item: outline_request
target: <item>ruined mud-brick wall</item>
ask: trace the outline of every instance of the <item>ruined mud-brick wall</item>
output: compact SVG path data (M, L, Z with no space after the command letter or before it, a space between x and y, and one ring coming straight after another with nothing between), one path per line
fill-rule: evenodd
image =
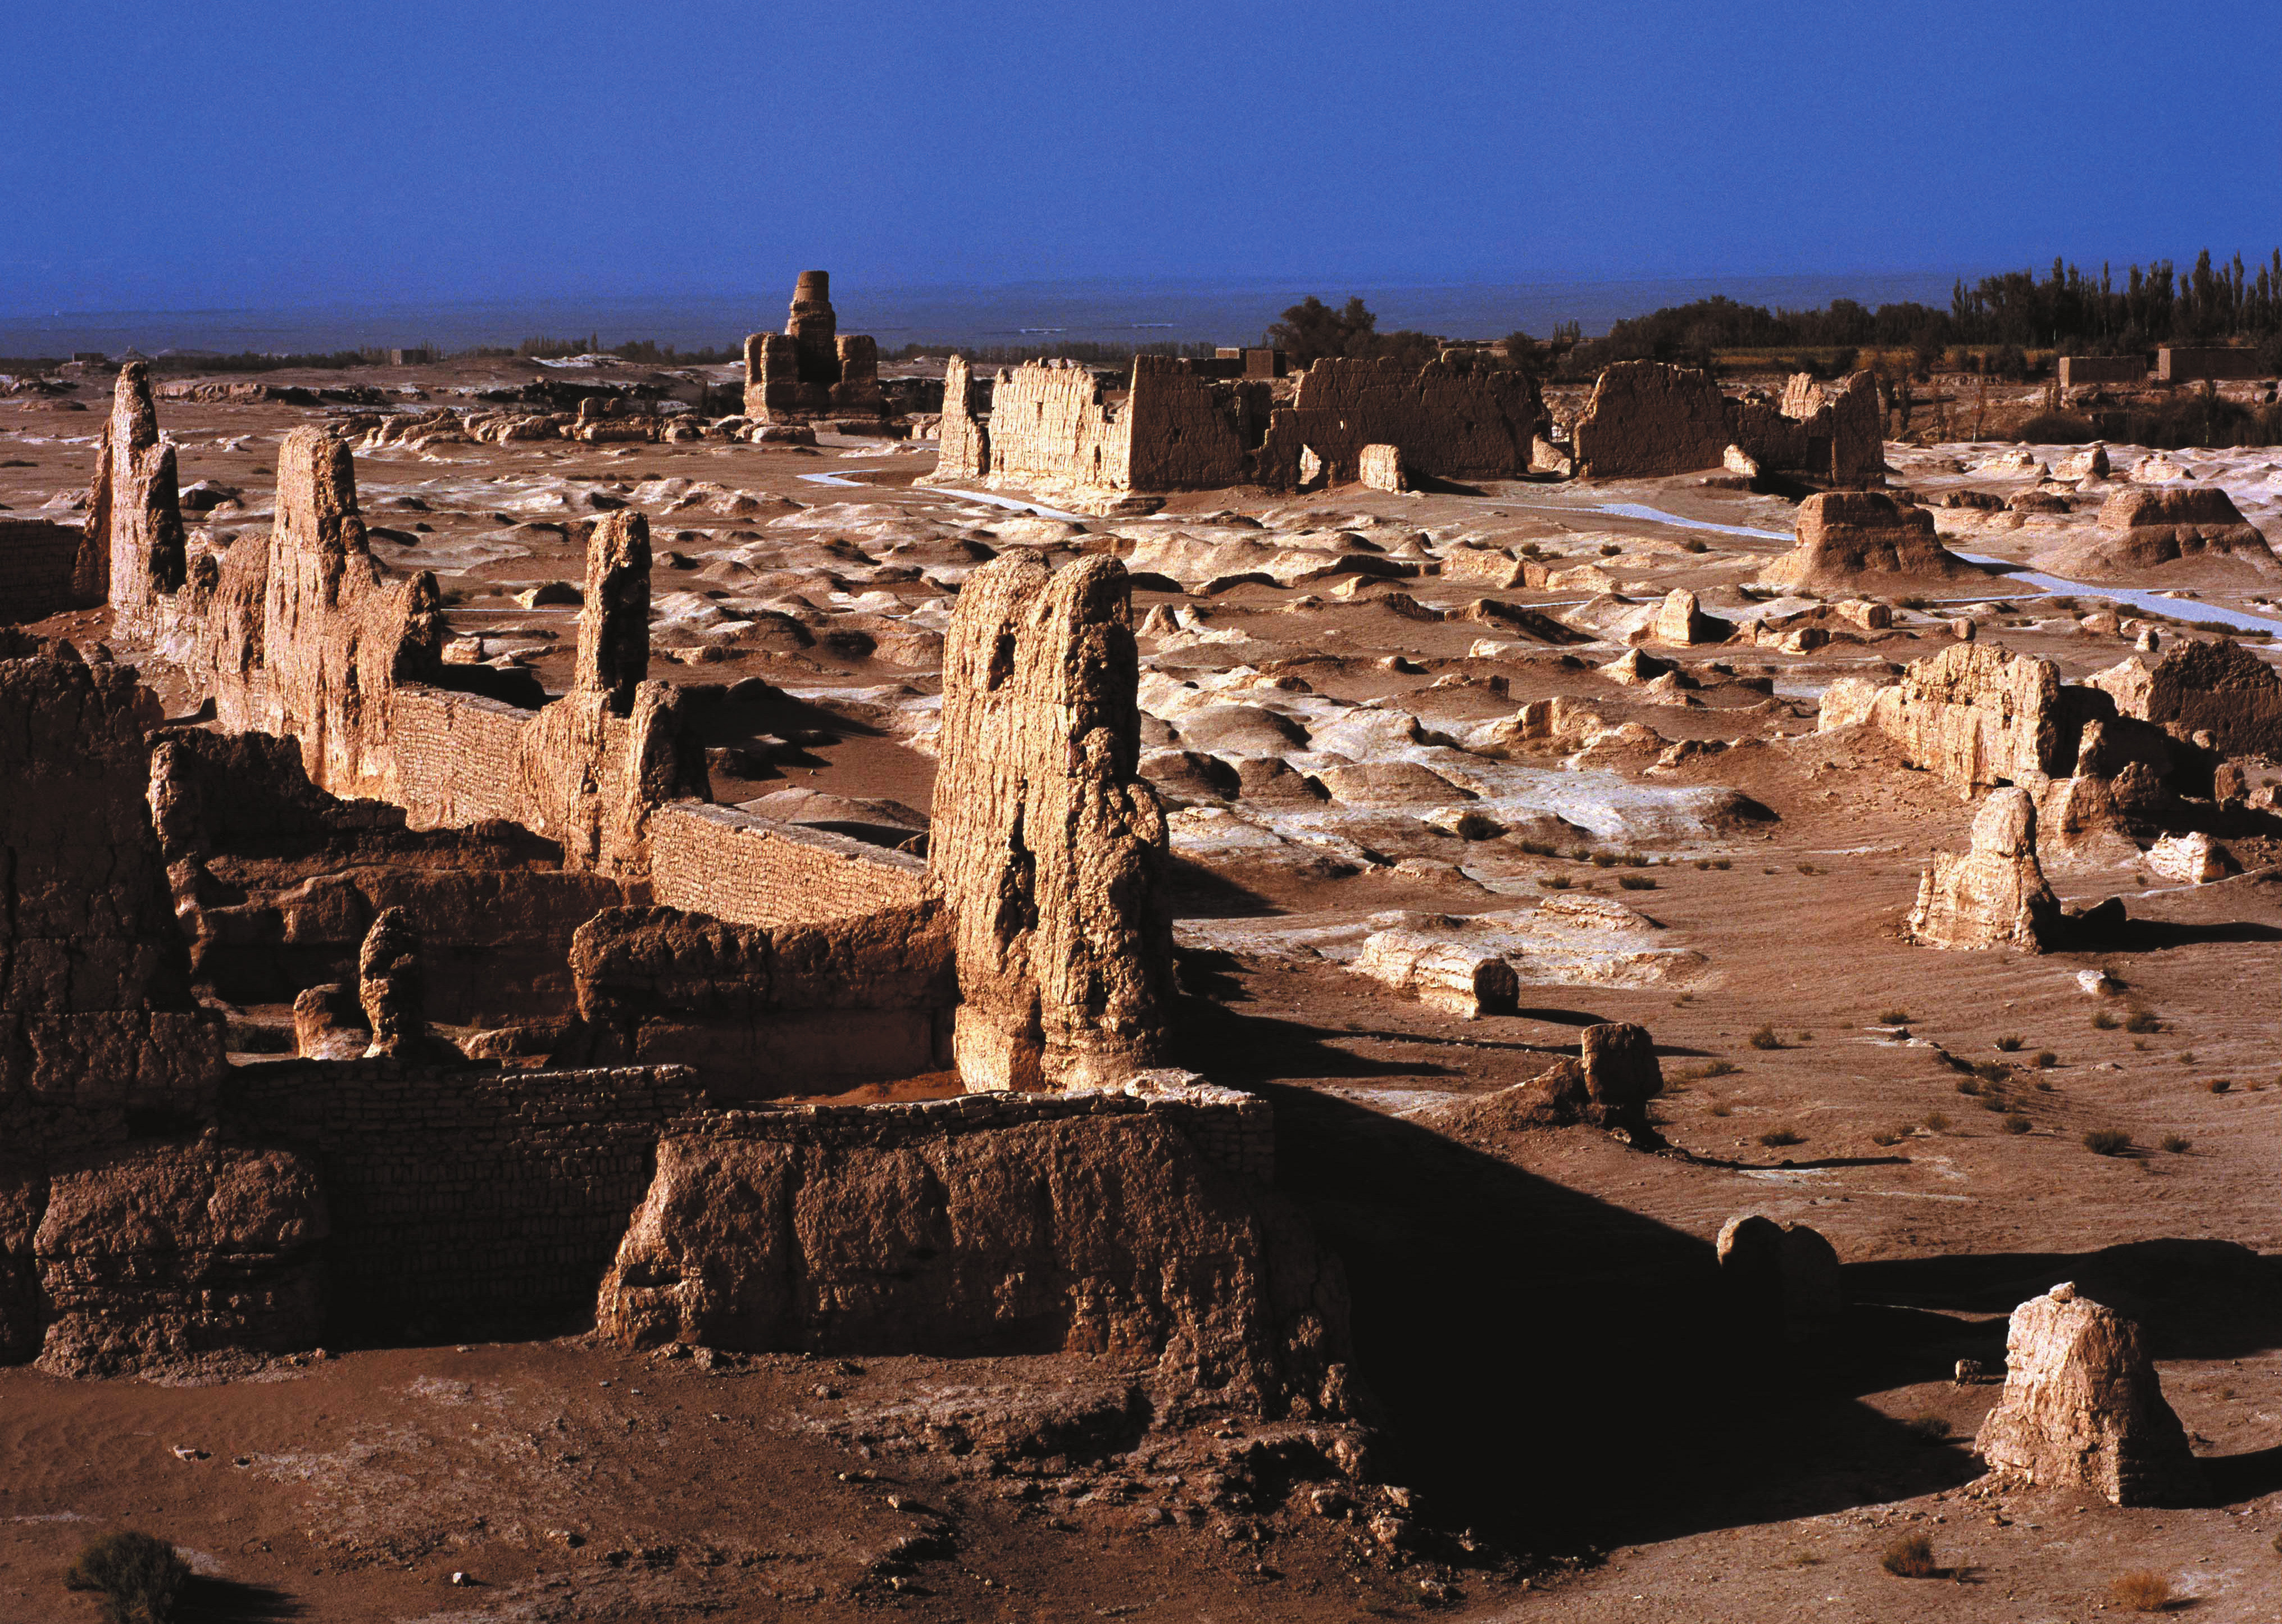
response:
M43 1154L44 1148L118 1137L129 1112L195 1117L209 1107L223 1062L221 1028L190 997L187 958L146 796L150 771L146 732L161 720L158 703L128 666L88 663L19 634L0 630L0 1159Z
M750 335L746 341L745 414L762 422L831 412L884 417L890 409L877 378L877 341L866 335L839 335L828 293L828 273L805 270L799 275L784 333Z
M581 1061L693 1064L726 1100L836 1091L863 1082L893 1081L945 1068L957 993L948 912L932 897L913 904L822 922L743 926L667 906L605 909L578 926L569 957L583 1030Z
M665 1123L693 1110L698 1098L689 1075L667 1068L493 1073L377 1061L269 1062L233 1069L221 1092L224 1131L296 1153L317 1167L332 1226L324 1260L332 1323L391 1333L490 1315L551 1314L583 1310L651 1179L656 1142Z
M1028 487L1087 487L1112 490L1130 490L1130 417L1122 408L1106 403L1091 370L1072 361L1027 362L1010 371L1000 371L995 383L990 431L990 477Z
M1121 487L1141 492L1218 488L1242 483L1248 478L1248 451L1266 430L1268 389L1264 385L1218 385L1195 373L1183 359L1161 356L1136 356L1123 416L1128 459Z
M827 831L776 821L733 808L697 803L678 803L662 808L650 819L651 886L657 903L726 921L764 927L848 919L920 903L925 890L926 863L916 858Z
M993 561L967 579L953 612L943 663L943 707L930 845L930 871L955 913L959 980L958 1067L970 1089L1028 1089L1100 1084L1159 1062L1172 997L1170 919L1163 894L1168 835L1154 790L1138 776L1137 664L1126 571L1115 559L1092 556L1052 574L1036 557L1015 553Z
M1860 484L1883 470L1882 420L1874 377L1862 371L1827 388L1803 374L1793 377L1780 400L1728 399L1708 372L1649 361L1618 362L1603 371L1572 433L1576 455L1585 471L1594 478L1658 477L1721 466L1728 446L1739 447L1768 470L1789 471L1836 484Z
M89 607L102 601L99 595L90 597L77 589L75 571L85 540L81 530L43 521L0 518L0 621L31 622L72 609Z
M1258 459L1258 479L1274 489L1299 485L1302 449L1314 450L1331 483L1359 481L1362 449L1372 444L1395 445L1409 474L1461 478L1513 478L1526 470L1533 439L1545 429L1547 417L1535 381L1517 373L1459 371L1437 360L1418 369L1393 359L1360 360L1333 358L1319 361L1300 377L1292 403L1273 409Z
M2096 385L2137 385L2145 381L2149 370L2144 353L2116 356L2061 356L2058 361L2060 381L2063 389Z
M932 477L937 479L980 479L990 472L990 431L975 411L974 378L966 358L953 354L946 362L943 400L939 428L939 461Z
M570 1014L575 1000L567 962L574 930L598 910L624 904L625 889L602 875L563 870L560 848L508 821L488 821L466 829L408 829L403 810L377 801L338 801L309 785L291 740L184 730L153 750L149 796L197 979L234 1004L285 1003L308 986L355 980L360 948L374 919L386 908L403 908L422 937L429 969L428 1014L442 1022L493 1025Z
M2222 346L2162 346L2158 349L2155 376L2161 382L2234 381L2275 377L2274 369L2263 363L2257 350Z
M353 457L346 444L306 425L289 432L279 450L276 511L264 574L261 655L265 679L254 713L257 730L299 739L311 780L337 796L386 796L394 688L431 678L441 670L442 616L433 573L390 579L372 556L357 505Z
M1271 1128L1264 1104L1210 1088L1173 1088L1052 1096L980 1096L914 1106L718 1114L679 1127L660 1143L657 1175L599 1294L597 1330L632 1347L677 1340L751 1350L980 1355L1079 1351L1156 1361L1159 1376L1300 1413L1337 1412L1348 1312L1343 1278L1297 1216L1260 1178Z

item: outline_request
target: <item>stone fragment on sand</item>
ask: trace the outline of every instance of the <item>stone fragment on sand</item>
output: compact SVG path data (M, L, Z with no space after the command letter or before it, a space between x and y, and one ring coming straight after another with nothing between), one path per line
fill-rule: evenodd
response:
M1960 950L2008 946L2032 952L2042 951L2056 936L2060 921L2060 903L2046 883L2036 855L2036 805L2025 789L2009 786L1992 792L1973 822L1971 850L1963 858L1942 852L1921 876L1918 899L1908 923L1910 939L1921 945Z
M1803 1224L1781 1224L1759 1214L1732 1216L1720 1230L1715 1247L1724 1289L1747 1322L1758 1329L1795 1339L1829 1330L1842 1317L1844 1305L1838 1255L1828 1239Z
M2168 835L2156 841L2145 855L2148 867L2160 877L2190 884L2204 884L2222 879L2236 866L2226 849L2205 832L2194 832Z
M1973 1449L1990 1468L1985 1482L1994 1487L2026 1486L2046 1489L2090 1491L2119 1506L2195 1504L2206 1488L2181 1423L2164 1396L2141 1327L2064 1283L2016 1308L2008 1326L2005 1391L1979 1429Z

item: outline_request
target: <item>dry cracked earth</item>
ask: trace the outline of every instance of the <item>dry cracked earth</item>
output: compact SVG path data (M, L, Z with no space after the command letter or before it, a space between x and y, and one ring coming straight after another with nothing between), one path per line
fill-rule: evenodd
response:
M1697 478L1276 497L1248 490L1180 497L1146 518L1060 517L929 486L933 449L823 437L819 446L439 444L359 450L360 497L384 563L439 573L463 657L527 664L556 690L568 676L582 517L629 503L648 514L656 547L654 675L768 683L767 732L713 739L714 796L796 819L920 831L930 793L940 635L964 573L1005 548L1118 552L1137 575L1147 771L1174 808L1185 1064L1274 1100L1280 1182L1344 1260L1378 1436L1364 1502L1290 1484L1276 1426L1195 1432L1137 1402L1131 1373L1098 1360L644 1360L563 1336L370 1348L179 1382L78 1383L0 1370L0 1620L93 1619L58 1573L88 1533L143 1527L198 1553L199 1618L385 1620L947 1619L2084 1620L2125 1570L2155 1569L2198 1620L2269 1620L2282 1603L2282 1282L2213 1240L2282 1252L2273 1186L2282 1081L2274 1018L2282 839L2237 843L2242 874L2186 887L2131 864L2052 874L2071 904L2122 895L2135 924L2103 954L1929 952L1899 934L1929 855L1963 849L1973 805L1866 730L1815 731L1820 691L1946 647L1953 618L2076 679L2126 656L2136 618L2167 635L2231 610L2267 659L2279 582L2221 582L2122 604L2123 629L2086 629L2100 594L2006 579L1862 631L1813 602L1741 590L1791 539L1790 505ZM1952 1380L1960 1358L2001 1369L2006 1315L2021 1300L2067 1278L2099 1284L2152 1327L2164 1384L2223 1499L2198 1511L2119 1511L2092 1498L1973 1496L1969 1440L1998 1388ZM1448 1107L1532 1076L1594 1022L1647 1025L1668 1079L1654 1154L1586 1129L1490 1131ZM1715 1292L1712 1238L1743 1211L1809 1223L1836 1245L1853 1309L1840 1333L1800 1348L1736 1322ZM214 487L194 547L268 524L276 444L307 408L162 401L184 481ZM1392 925L1500 946L1522 983L1518 1013L1463 1020L1355 971L1364 939ZM90 413L0 404L0 503L60 516L86 483L103 397ZM1897 483L2010 496L2073 447L1893 447ZM2025 565L2092 523L2098 484L2067 513L1938 509L1951 547ZM1657 653L1670 680L1621 665L1625 633L1674 585L1763 637ZM2282 453L2172 454L2278 535ZM1536 550L1553 569L1543 589L1488 586L1440 569L1471 544ZM435 406L537 374L505 361L385 374ZM1898 1529L1930 1534L1943 1577L1896 1579L1877 1559ZM1551 697L1593 716L1559 738L1517 741L1498 725ZM2005 1067L2005 1082L1962 1093L1958 1060ZM2091 1154L2093 1129L2128 1132L2128 1154ZM99 617L65 616L42 629L99 638ZM2113 447L2117 480L2146 454Z

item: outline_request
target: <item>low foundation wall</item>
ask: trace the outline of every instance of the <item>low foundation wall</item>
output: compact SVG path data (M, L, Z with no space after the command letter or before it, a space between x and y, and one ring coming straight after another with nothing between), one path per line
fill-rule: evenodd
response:
M689 801L662 807L649 820L652 890L658 904L736 923L767 927L832 921L919 904L924 894L928 866L920 859L828 832L776 821L726 807Z

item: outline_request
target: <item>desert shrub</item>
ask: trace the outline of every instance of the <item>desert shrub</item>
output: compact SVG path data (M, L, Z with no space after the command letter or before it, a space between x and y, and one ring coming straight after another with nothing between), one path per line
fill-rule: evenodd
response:
M1727 1118L1732 1114L1732 1106L1728 1101L1714 1098L1707 1107L1707 1114L1717 1118Z
M2119 1020L2110 1012L2103 1009L2095 1011L2091 1019L2091 1024L2095 1030L2114 1030L2120 1025Z
M1779 1127L1760 1134L1758 1142L1764 1146L1774 1148L1792 1146L1804 1142L1805 1136L1790 1127Z
M2012 1076L2010 1068L2001 1063L1993 1061L1983 1061L1973 1064L1972 1070L1983 1083L1991 1084L2003 1084Z
M1887 1545L1881 1557L1881 1565L1889 1573L1906 1578L1927 1578L1938 1576L1940 1570L1936 1563L1929 1537L1922 1533L1900 1536Z
M1519 843L1519 848L1524 853L1541 857L1550 858L1556 856L1556 849L1549 843L1530 839L1523 839Z
M1960 1094L1970 1097L1978 1095L1982 1091L1982 1083L1976 1076L1968 1075L1958 1079L1955 1084L1956 1091Z
M1572 881L1566 875L1540 876L1536 882L1541 888L1556 890L1564 890L1572 888Z
M2134 1034L2157 1033L2164 1030L2164 1023L2154 1012L2144 1007L2133 1010L2123 1022L2124 1030Z
M2181 1053L2177 1057L2178 1063L2188 1065L2193 1065L2196 1063L2196 1057L2193 1051L2190 1050Z
M1947 1418L1927 1411L1916 1416L1904 1423L1905 1430L1921 1441L1930 1443L1944 1442L1952 1436L1952 1427Z
M2012 1109L2011 1104L1999 1092L1992 1090L1983 1095L1980 1102L1983 1109L1993 1114L2001 1114Z
M2006 1115L2001 1125L2004 1131L2010 1135L2024 1135L2031 1131L2032 1124L2030 1119L2016 1112Z
M1627 890L1645 890L1657 889L1657 882L1650 876L1626 874L1618 877L1619 888Z
M1595 868L1608 868L1617 866L1620 860L1617 855L1603 851L1592 852L1589 860Z
M2172 1598L2172 1588L2169 1581L2153 1570L2136 1570L2118 1575L2109 1585L2110 1600L2119 1608L2137 1612L2153 1612L2165 1610Z
M2104 1156L2121 1155L2131 1147L2132 1140L2129 1133L2120 1130L2091 1130L2083 1136L2084 1146L2094 1154Z
M2040 1069L2052 1069L2059 1064L2059 1058L2055 1052L2049 1050L2040 1050L2034 1057L2034 1065Z
M1883 1147L1890 1147L1898 1143L1903 1136L1903 1131L1896 1130L1874 1131L1870 1137L1873 1144Z
M2006 1035L1995 1039L1995 1047L1999 1051L2005 1053L2016 1053L2023 1047L2023 1040L2019 1035Z
M1750 1034L1748 1041L1754 1049L1763 1051L1774 1051L1781 1049L1784 1045L1771 1025L1764 1025Z
M1937 1111L1929 1114L1924 1119L1924 1125L1930 1131L1937 1133L1944 1131L1951 1127L1951 1120L1944 1115Z
M1883 1013L1878 1017L1878 1024L1889 1026L1898 1026L1907 1024L1911 1018L1906 1011L1898 1007Z
M1820 872L1816 866L1807 862L1802 862L1797 865L1797 871L1802 874L1810 875L1815 875Z
M2207 1084L2208 1092L2215 1094L2227 1093L2232 1085L2228 1079L2221 1078L2213 1078Z
M1603 557L1611 557L1618 556L1623 550L1620 545L1614 543L1603 543L1598 549L1599 555Z
M1722 1058L1716 1058L1707 1061L1696 1070L1694 1074L1696 1077L1708 1078L1731 1075L1737 1069L1734 1063Z
M1725 872L1732 869L1732 860L1725 858L1712 859L1712 867L1717 871Z
M1709 544L1699 539L1691 538L1681 544L1682 550L1693 555L1700 555L1709 551Z
M2174 1133L2164 1135L2161 1141L2161 1146L2167 1154L2184 1154L2192 1147L2192 1141L2185 1137Z
M100 1593L105 1619L112 1624L163 1624L174 1617L177 1602L190 1576L190 1569L170 1543L146 1534L129 1530L99 1536L85 1545L65 1575L67 1589Z

